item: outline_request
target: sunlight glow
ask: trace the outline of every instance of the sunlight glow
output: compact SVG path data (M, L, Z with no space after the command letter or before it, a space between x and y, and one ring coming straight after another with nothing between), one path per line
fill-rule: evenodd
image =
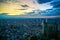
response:
M7 1L9 3L0 3L0 14L3 13L7 13L7 15L20 15L25 14L32 11L33 10L38 10L39 9L43 11L47 9L51 9L53 7L49 4L38 4L36 1L36 0L31 1L33 0L24 0L22 1L23 0L15 2ZM29 6L27 7L21 7L23 6L20 6L24 4ZM32 2L35 1L35 4ZM25 9L23 10L20 9Z

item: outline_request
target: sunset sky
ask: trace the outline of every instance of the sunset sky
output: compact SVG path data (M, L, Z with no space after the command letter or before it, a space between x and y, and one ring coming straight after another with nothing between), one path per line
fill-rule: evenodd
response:
M36 12L36 10L42 11L44 11L49 10L50 13L50 10L50 9L55 10L57 8L53 6L55 5L54 2L58 2L60 0L0 0L0 16L1 14L6 15L12 15L10 16L19 15L25 15L31 13L31 12ZM60 6L59 5L59 7L60 7ZM39 11L37 11L37 12L38 12ZM33 14L34 13L32 13L32 14ZM42 14L42 13L41 12L41 14Z
M31 12L33 10L38 10L36 9L44 10L52 8L52 7L49 3L41 4L38 3L37 0L0 0L0 13L8 13L8 15L19 15L24 14L28 12Z

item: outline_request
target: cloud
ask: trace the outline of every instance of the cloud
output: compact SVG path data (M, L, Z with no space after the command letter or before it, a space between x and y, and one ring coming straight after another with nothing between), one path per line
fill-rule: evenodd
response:
M6 0L0 0L0 2L4 3L8 1Z
M56 8L60 7L60 1L55 1L57 2L52 2L51 5L53 5L54 8Z
M29 6L25 4L26 5L21 5L22 8L17 10L27 10Z
M0 0L1 3L9 3L10 2L15 3L13 2L17 3L15 2L20 2L20 0Z
M16 9L19 10L28 10L26 9Z
M27 5L20 5L23 7L30 7Z
M50 2L53 0L38 0L36 1L40 4Z
M53 9L48 9L44 11L38 10L33 11L26 14L24 15L35 16L56 16L60 15L60 8L51 8Z
M2 3L0 9L1 7L0 11L1 10L0 12L4 12L9 14L7 15L18 15L27 14L24 12L28 12L28 13L32 11L33 10L37 10L38 9L43 11L49 9L50 9L54 6L52 6L48 3L40 4L36 1L38 0L19 0L19 4L17 1L18 0L11 0L6 2L12 2L10 3ZM15 1L15 2L14 3L14 1ZM16 2L18 3L15 3ZM23 12L23 10L24 10L24 11Z
M0 13L0 15L7 15L9 13Z
M60 0L53 0L53 1L57 2L55 1L60 1Z
M3 2L3 0L0 0L0 2Z

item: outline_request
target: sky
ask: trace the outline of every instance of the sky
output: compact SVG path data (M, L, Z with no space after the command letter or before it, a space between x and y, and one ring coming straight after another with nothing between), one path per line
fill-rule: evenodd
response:
M56 15L57 15L56 11L54 14L55 9L57 12L58 8L60 11L60 5L59 7L60 3L59 4L60 1L58 0L0 0L0 16L4 15L7 16L15 16L19 15L17 16L24 15L30 15L28 16L32 15L53 15L51 16ZM60 15L59 12L58 14ZM57 4L58 2L58 6ZM55 4L55 2L56 2L56 3ZM47 11L48 11L48 12L47 13ZM40 12L40 13L39 14L39 12ZM51 13L52 13L53 14L51 14Z

